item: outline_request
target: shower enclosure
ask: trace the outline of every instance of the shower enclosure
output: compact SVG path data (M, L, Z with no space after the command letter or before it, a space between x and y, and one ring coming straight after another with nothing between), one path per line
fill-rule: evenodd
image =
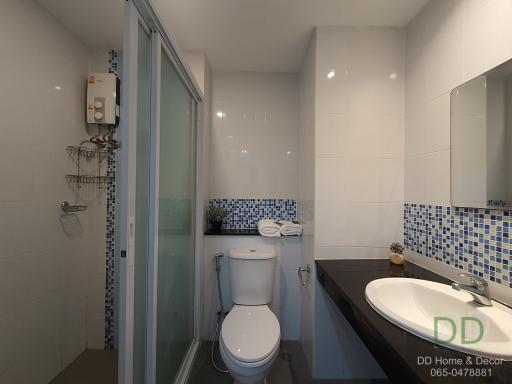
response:
M148 0L126 1L123 62L124 74L121 137L122 142L120 179L122 192L119 207L121 226L119 357L119 383L138 383L159 384L184 381L197 347L198 270L197 244L197 216L197 137L199 116L202 108L201 93L182 61L180 56L151 6Z

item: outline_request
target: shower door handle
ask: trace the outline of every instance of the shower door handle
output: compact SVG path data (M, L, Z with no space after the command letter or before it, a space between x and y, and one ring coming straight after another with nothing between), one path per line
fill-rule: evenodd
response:
M308 263L306 267L299 267L298 270L298 276L301 283L303 287L306 287L306 284L303 277L303 272L308 272L308 278L311 271L311 268L309 264Z

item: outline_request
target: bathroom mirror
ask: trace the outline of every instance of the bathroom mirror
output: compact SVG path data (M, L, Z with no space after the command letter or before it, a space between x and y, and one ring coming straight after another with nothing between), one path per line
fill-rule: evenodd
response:
M505 209L512 209L512 59L500 65L454 89L451 93L451 196L452 206L461 207Z

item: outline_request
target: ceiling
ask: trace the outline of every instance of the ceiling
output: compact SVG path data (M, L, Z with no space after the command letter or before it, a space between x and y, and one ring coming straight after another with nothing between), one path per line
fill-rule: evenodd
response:
M164 23L182 49L205 52L213 69L220 70L283 72L295 72L299 69L312 32L315 26L353 25L391 26L405 26L429 0L152 0ZM89 47L95 49L120 49L122 45L123 0L37 0Z
M299 69L314 26L355 25L390 26L406 26L429 0L153 0L158 12L169 30L182 49L204 51L213 69L258 71L295 72Z
M122 49L123 18L124 0L35 0L46 8L66 27L70 30L85 44L92 49Z

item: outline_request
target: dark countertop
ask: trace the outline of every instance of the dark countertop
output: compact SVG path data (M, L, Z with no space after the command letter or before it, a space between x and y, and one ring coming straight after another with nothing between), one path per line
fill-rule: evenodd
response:
M371 308L365 297L365 287L372 280L387 277L401 277L416 278L444 283L451 283L451 281L426 269L406 261L403 266L394 266L387 260L366 260L319 260L315 262L317 269L317 278L338 308L343 314L393 383L512 383L512 362L501 362L501 365L476 365L474 356L446 348L415 336L388 321ZM418 356L429 356L434 360L438 358L462 358L465 363L468 357L473 361L468 365L436 365L424 366L416 364ZM462 371L466 368L488 368L491 373L491 377L461 377L453 368ZM457 374L457 377L436 377L431 374L431 368L447 368L450 373Z
M258 230L259 229L256 228L252 229L223 229L220 231L215 231L211 229L209 229L203 234L205 235L226 236L258 236L260 235Z

